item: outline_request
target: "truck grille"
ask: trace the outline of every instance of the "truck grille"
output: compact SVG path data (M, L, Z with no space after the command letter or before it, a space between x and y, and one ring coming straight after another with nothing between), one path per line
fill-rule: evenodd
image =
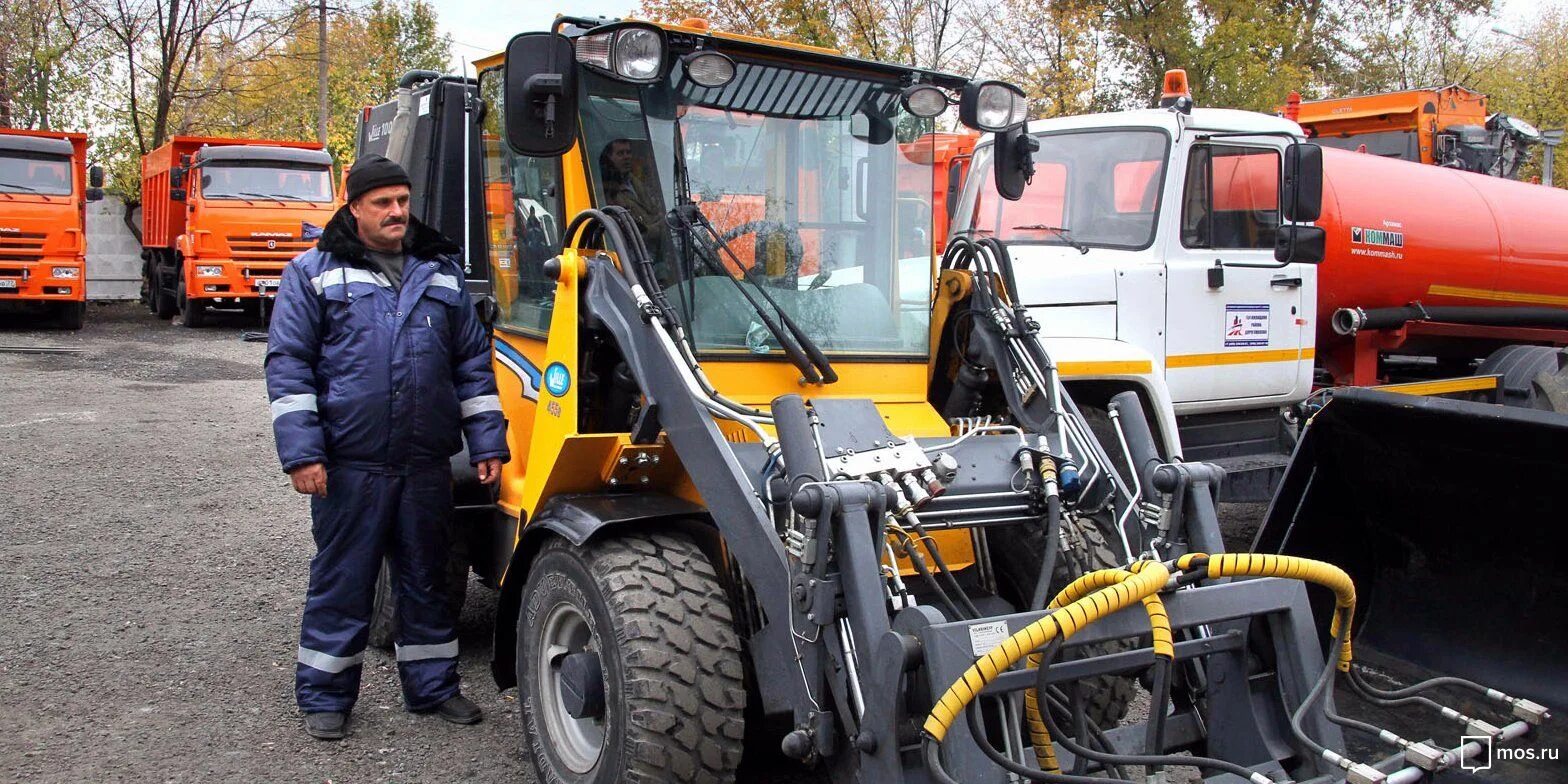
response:
M44 241L47 235L40 233L7 233L0 233L0 261L36 261L42 258Z
M244 235L230 235L227 239L234 260L284 263L289 261L315 244L314 240L252 237Z

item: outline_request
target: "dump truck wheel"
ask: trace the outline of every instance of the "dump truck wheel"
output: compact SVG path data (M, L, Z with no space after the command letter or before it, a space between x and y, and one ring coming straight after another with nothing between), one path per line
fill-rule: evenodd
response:
M1478 366L1476 375L1500 374L1501 404L1511 406L1568 413L1568 350L1545 346L1509 345L1495 351Z
M178 284L177 293L177 301L183 325L189 328L199 328L205 326L208 321L208 313L207 306L199 300L189 298L186 286L183 280Z
M376 581L368 641L368 645L385 650L393 649L399 627L395 597L390 576L390 561L384 558ZM466 559L454 552L448 559L446 579L449 610L455 625L460 617L466 598L469 568Z
M545 544L530 569L517 620L517 674L525 754L540 782L732 782L742 753L746 695L740 649L727 596L705 554L688 537L670 533L632 535L596 541L579 547L558 539Z
M57 322L60 328L68 330L80 330L83 326L86 307L86 302L69 302L58 305Z
M1014 525L988 531L989 550L996 568L1004 597L1021 607L1028 602L1033 591L1045 548L1045 534L1038 525ZM1053 592L1065 587L1070 581L1088 572L1123 565L1118 546L1111 545L1109 539L1114 524L1109 512L1102 512L1091 519L1086 517L1064 518L1063 526L1072 525L1067 538L1076 542L1075 547L1060 549L1051 588ZM1086 709L1089 720L1101 728L1114 727L1125 715L1136 694L1134 679L1121 676L1099 676L1084 681ZM1081 650L1093 654L1116 653L1138 647L1136 641L1128 639L1083 646Z
M150 281L153 313L160 319L168 319L173 317L178 310L175 296L162 286L161 276L157 271L155 265L153 275Z

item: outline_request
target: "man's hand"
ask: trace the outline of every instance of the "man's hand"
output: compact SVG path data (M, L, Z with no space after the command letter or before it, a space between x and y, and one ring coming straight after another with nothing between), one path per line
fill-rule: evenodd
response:
M297 467L288 473L293 487L298 493L327 497L327 472L323 463L312 463Z
M500 479L502 463L499 458L490 458L478 462L475 465L480 482L485 485L493 485Z

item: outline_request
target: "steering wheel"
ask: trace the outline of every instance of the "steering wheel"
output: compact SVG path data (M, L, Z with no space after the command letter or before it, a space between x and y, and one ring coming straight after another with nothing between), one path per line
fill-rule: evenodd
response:
M797 276L804 259L804 244L801 234L795 226L781 221L769 220L755 220L745 222L723 232L720 237L724 242L729 243L745 234L757 234L753 267L746 271L746 278L759 277L778 279ZM783 236L785 243L785 271L780 275L767 275L763 267L765 260L763 251L766 239L772 236Z

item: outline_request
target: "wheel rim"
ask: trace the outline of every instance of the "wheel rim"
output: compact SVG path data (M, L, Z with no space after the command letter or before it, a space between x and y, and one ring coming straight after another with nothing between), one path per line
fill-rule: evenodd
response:
M567 711L562 698L563 681L559 663L569 654L596 651L588 620L576 607L568 603L561 603L552 608L541 629L540 644L535 670L539 675L541 713L552 748L565 766L574 773L584 774L592 770L601 756L606 736L606 721L602 718L577 719Z

